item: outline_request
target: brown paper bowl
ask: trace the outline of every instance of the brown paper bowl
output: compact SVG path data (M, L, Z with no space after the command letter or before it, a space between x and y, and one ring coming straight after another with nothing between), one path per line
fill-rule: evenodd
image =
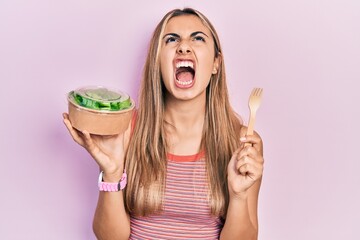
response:
M69 119L73 127L81 131L85 130L92 134L101 135L113 135L122 133L128 128L135 106L134 100L131 100L132 104L130 108L128 109L117 111L102 111L85 108L76 104L71 96L71 91L68 95L68 103Z

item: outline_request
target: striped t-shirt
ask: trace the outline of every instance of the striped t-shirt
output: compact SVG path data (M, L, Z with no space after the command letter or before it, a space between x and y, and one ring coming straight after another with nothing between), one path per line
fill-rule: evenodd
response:
M131 216L131 232L130 239L154 239L158 240L163 239L200 239L204 240L211 239L218 239L222 227L222 223L220 217L215 217L210 214L210 208L208 203L207 182L205 167L205 160L204 151L198 154L189 156L180 156L168 154L168 158L164 204L163 211L159 214L146 217L139 217Z

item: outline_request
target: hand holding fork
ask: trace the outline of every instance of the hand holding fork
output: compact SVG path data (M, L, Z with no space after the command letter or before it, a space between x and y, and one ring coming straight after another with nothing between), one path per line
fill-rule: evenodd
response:
M256 114L261 102L262 92L262 88L254 88L251 94L249 99L249 103L250 115L246 135L250 137L241 139L239 140L245 142L243 147L240 146L234 153L229 163L228 170L228 181L230 197L235 196L241 196L247 194L247 190L255 184L255 182L261 181L263 170L263 166L264 160L262 154L262 144L261 140L259 136L249 136L254 134L254 126ZM260 183L255 185L255 191L259 191Z

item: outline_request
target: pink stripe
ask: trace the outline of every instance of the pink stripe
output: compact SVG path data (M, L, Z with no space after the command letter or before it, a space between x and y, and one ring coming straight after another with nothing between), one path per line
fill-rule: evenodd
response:
M207 179L205 171L205 164L204 155L199 154L191 156L179 156L168 154L173 161L168 161L166 185L164 204L164 211L159 215L155 215L147 217L137 217L131 216L131 234L130 239L218 239L222 225L219 217L214 217L210 215L210 209L208 204L207 187Z

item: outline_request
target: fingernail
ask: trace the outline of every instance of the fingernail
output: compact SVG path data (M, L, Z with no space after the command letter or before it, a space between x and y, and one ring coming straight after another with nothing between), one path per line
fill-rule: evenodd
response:
M246 141L246 137L241 137L240 140L241 141L243 142Z

